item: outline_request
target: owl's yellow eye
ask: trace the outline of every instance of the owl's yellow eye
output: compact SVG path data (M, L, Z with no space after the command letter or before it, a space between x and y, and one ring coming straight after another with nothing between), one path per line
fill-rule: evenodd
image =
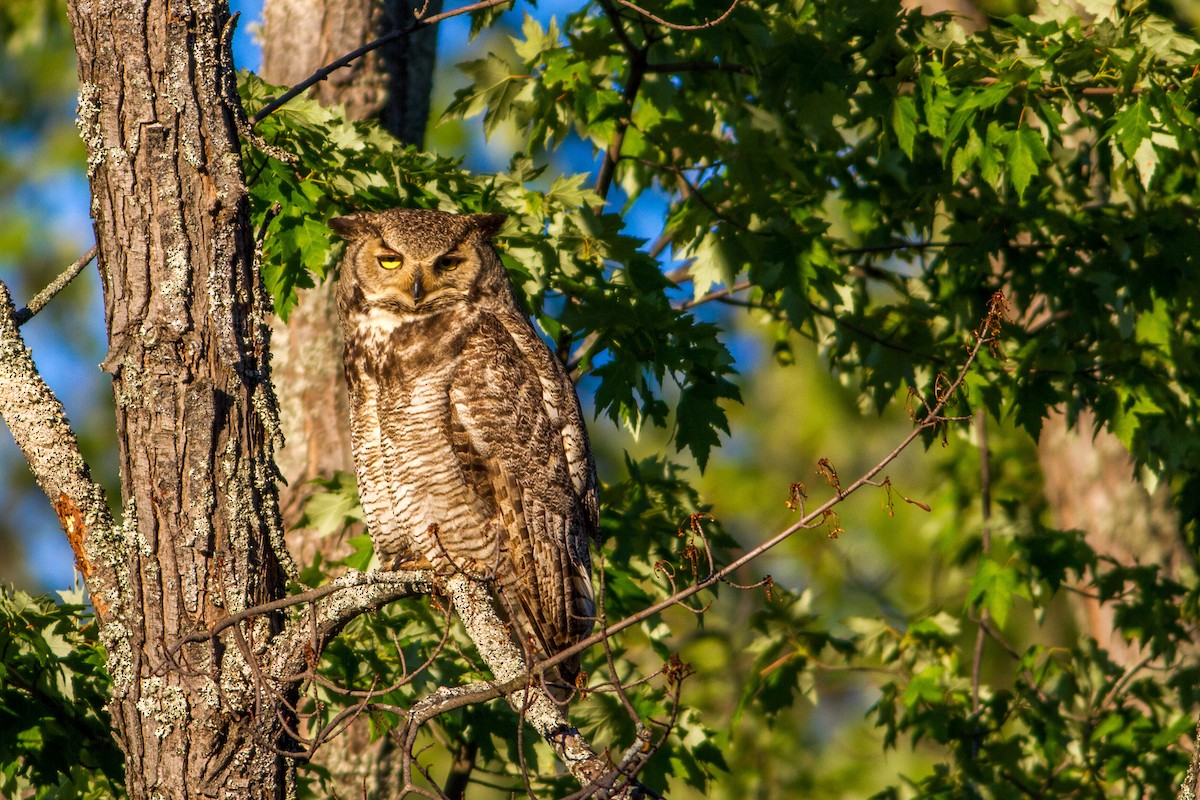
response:
M398 254L392 253L382 254L378 256L378 262L381 267L386 270L393 270L401 266L402 260Z
M436 268L443 271L451 271L457 268L461 261L460 257L452 256L441 256L436 263Z

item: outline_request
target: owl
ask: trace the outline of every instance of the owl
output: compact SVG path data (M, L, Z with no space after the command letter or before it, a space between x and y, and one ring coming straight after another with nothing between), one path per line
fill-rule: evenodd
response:
M350 395L351 439L363 511L377 554L385 567L428 566L441 575L459 572L488 581L517 641L531 660L549 657L590 633L595 615L589 546L599 527L595 468L577 394L565 371L518 306L510 280L490 241L506 217L494 214L459 215L429 210L397 209L374 213L357 213L331 220L331 228L347 242L336 290L345 346L344 365ZM552 693L564 697L578 672L577 657L550 675Z

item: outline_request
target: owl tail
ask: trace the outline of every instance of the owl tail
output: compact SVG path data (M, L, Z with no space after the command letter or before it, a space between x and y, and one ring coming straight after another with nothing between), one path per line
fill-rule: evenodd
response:
M578 598L573 591L565 598L567 605L575 606L569 615L561 613L567 609L558 609L560 622L547 617L545 606L518 586L509 585L498 592L503 612L510 622L514 637L530 664L545 659L574 644L591 629L590 615L585 629L577 618L579 603L572 603ZM543 671L541 678L548 692L557 702L566 703L578 694L576 680L580 672L580 658L577 654ZM587 606L591 606L589 581Z

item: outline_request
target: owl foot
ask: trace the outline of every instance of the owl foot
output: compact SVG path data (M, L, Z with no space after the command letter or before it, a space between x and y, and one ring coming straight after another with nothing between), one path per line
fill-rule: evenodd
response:
M422 555L417 557L398 557L392 562L391 571L408 571L429 570L433 568L432 563Z

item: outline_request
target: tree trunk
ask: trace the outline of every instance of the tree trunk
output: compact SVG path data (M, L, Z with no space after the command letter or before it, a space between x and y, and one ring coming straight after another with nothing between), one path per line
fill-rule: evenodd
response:
M341 361L342 345L331 280L310 290L302 291L286 325L274 323L273 369L278 389L285 446L276 458L287 485L282 492L282 506L289 544L301 563L308 563L317 551L330 558L340 555L334 542L322 542L314 531L295 528L311 489L307 482L341 471L352 471L347 396ZM439 14L442 0L422 4L404 0L267 0L264 7L262 77L273 84L290 85L298 83L323 65L414 19L414 13ZM421 146L427 122L436 51L436 27L427 28L381 47L317 84L311 91L322 104L342 104L353 119L379 118L383 126L403 141Z
M1135 464L1120 440L1105 431L1093 433L1094 419L1090 412L1082 412L1073 427L1068 427L1066 415L1060 411L1047 418L1037 445L1044 481L1044 493L1057 528L1081 531L1090 547L1099 555L1107 556L1124 565L1158 564L1166 576L1177 580L1181 568L1190 560L1170 498L1169 488L1164 484L1151 493L1135 478ZM1087 592L1078 599L1076 606L1080 628L1099 643L1119 665L1130 666L1142 656L1137 647L1122 638L1116 628L1112 604L1102 604Z
M281 695L258 691L253 664L269 643L274 621L264 616L239 629L236 648L197 643L176 651L179 639L246 607L283 595L287 557L282 548L271 446L277 431L268 375L264 293L255 266L238 140L241 111L233 84L227 4L213 0L104 4L70 0L69 12L78 54L80 93L79 124L85 142L109 343L104 369L113 375L125 519L112 537L76 550L101 618L113 684L111 713L126 759L127 787L132 798L283 797L291 787L293 770L276 749L283 744Z
M384 34L410 23L420 11L424 17L441 13L442 0L425 3L408 0L267 0L264 9L262 78L284 86L296 84L327 63ZM325 105L342 104L352 119L378 118L385 128L402 141L421 147L428 122L433 69L436 52L436 26L425 28L375 50L313 87L313 97Z
M287 486L280 492L289 545L302 564L309 563L318 551L328 559L344 555L339 540L324 540L314 531L295 527L314 479L354 470L349 437L348 397L342 366L342 344L332 279L310 290L302 290L286 324L273 322L273 370L279 394L282 428L286 445L277 458ZM416 11L439 14L442 0L422 4L395 0L269 0L264 5L262 78L274 84L294 85L328 62L412 20ZM436 52L436 26L387 44L313 87L313 95L324 104L342 104L352 119L378 118L385 128L405 142L421 146L427 123ZM318 751L314 760L329 771L339 796L358 797L365 791L382 796L395 796L402 782L396 748L386 736L372 742L369 721L360 717Z

